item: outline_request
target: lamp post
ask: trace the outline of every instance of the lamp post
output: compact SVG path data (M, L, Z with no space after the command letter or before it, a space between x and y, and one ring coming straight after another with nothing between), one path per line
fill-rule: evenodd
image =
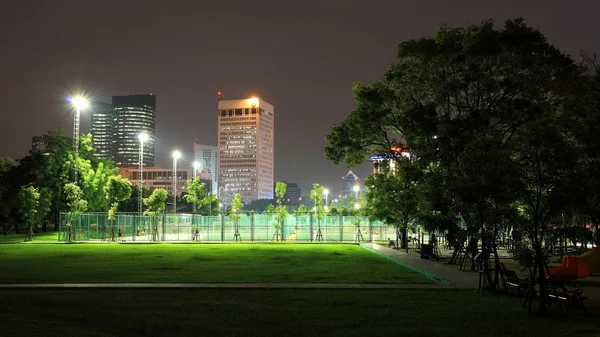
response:
M328 189L324 189L323 194L324 192L325 200L325 209L327 212L328 206L328 199L329 191Z
M77 184L78 170L79 141L80 118L80 114L81 110L87 108L89 104L85 98L81 96L77 96L69 100L74 107L76 111L74 117L73 135L74 165L74 183Z
M173 213L177 213L177 160L180 158L181 154L179 151L173 151L172 155L173 157L173 187L174 201L173 205L174 205L173 209Z
M144 148L144 144L149 138L148 134L144 133L138 134L139 146L139 179L138 202L138 210L140 217L143 213L143 172Z

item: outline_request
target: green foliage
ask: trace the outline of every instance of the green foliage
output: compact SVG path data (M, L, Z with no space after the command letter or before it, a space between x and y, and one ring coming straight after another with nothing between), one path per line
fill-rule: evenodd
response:
M303 215L307 213L307 207L303 204L301 204L297 207L299 208L295 211L301 215Z
M67 183L64 187L64 193L66 197L67 205L69 208L69 213L68 220L66 224L67 228L67 241L71 242L74 239L73 226L75 220L79 215L87 210L87 201L83 199L83 193L79 186L74 183Z
M145 207L144 215L150 216L156 220L165 210L166 206L166 202L168 198L168 192L163 188L160 188L153 190L151 195L143 200Z
M233 200L232 199L232 204L229 210L229 216L235 225L239 225L240 217L240 212L243 208L244 206L241 199L241 195L239 194L235 194Z
M195 206L197 212L203 215L215 215L219 214L218 207L218 200L216 196L209 193L207 193L205 183L200 180L200 178L193 180L191 179L187 181L187 193L184 197L185 200Z
M286 205L283 204L283 199L287 189L287 184L283 182L276 182L275 193L277 201L277 207L275 208L276 218L276 222L274 226L276 230L280 230L282 228L283 224L289 213Z
M313 188L310 193L310 198L314 203L315 211L315 215L318 221L319 226L325 214L324 206L323 204L324 186L320 186L319 184L315 183L314 185L313 183Z
M23 186L20 191L19 195L19 199L21 206L21 213L26 224L28 229L29 236L29 240L31 240L32 230L39 222L39 214L38 210L39 204L40 194L36 188L32 186L27 187Z
M265 209L266 214L267 213L271 213L275 212L275 206L272 204L268 204Z
M131 197L132 188L132 184L126 179L119 176L114 175L109 177L107 182L103 189L105 194L105 198L110 206L108 213L108 218L110 221L114 221L117 210L118 212L119 203L125 201Z

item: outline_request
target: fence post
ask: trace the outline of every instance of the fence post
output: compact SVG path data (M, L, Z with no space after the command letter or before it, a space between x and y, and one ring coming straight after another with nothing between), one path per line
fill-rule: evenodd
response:
M309 220L310 236L310 240L312 243L313 239L314 230L313 225L313 220L312 213L309 213Z
M225 223L224 216L221 212L221 242L225 241L224 240L224 229Z
M343 242L343 225L344 225L343 221L343 217L341 214L339 217L339 230L340 238L340 242Z
M369 218L368 220L369 236L369 242L373 242L373 229L372 222Z
M253 210L250 214L250 230L251 242L255 241L254 240L254 233L255 223L254 212Z

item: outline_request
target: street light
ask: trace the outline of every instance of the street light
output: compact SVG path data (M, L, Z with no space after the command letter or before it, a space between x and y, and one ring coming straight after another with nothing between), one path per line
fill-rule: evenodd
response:
M327 211L328 203L328 199L329 191L328 189L324 189L323 194L324 192L325 200L325 208Z
M138 192L138 211L142 216L143 212L143 196L142 192L143 188L143 168L144 148L144 144L149 138L148 134L144 133L138 134L139 146L139 180L140 184Z
M178 151L173 151L172 155L173 157L173 185L174 201L174 205L173 212L177 214L177 160L181 157L181 153Z
M360 205L357 201L354 206L354 208L358 210L359 208L360 210Z
M356 200L358 200L358 194L360 190L360 186L358 184L354 186L353 189L356 195Z
M89 106L88 100L81 96L77 96L72 98L71 98L70 102L76 110L74 117L73 135L74 153L74 183L77 184L78 168L79 141L80 118L80 114L81 110L85 109Z

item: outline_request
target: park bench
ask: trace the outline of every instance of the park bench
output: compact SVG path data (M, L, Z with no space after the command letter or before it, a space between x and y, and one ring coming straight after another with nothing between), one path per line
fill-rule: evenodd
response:
M574 305L578 306L582 308L584 312L587 312L587 308L585 306L584 301L587 300L587 297L583 296L583 290L578 288L572 291L567 289L563 283L557 282L552 282L549 278L547 286L547 298L548 296L550 307L553 302L558 303L560 308L562 312L568 312L570 307ZM565 309L563 309L563 304L565 305Z
M513 270L509 270L505 268L504 264L501 264L500 272L504 287L508 291L516 291L518 295L526 294L530 286L530 282L529 278L524 279L520 279L517 275Z

